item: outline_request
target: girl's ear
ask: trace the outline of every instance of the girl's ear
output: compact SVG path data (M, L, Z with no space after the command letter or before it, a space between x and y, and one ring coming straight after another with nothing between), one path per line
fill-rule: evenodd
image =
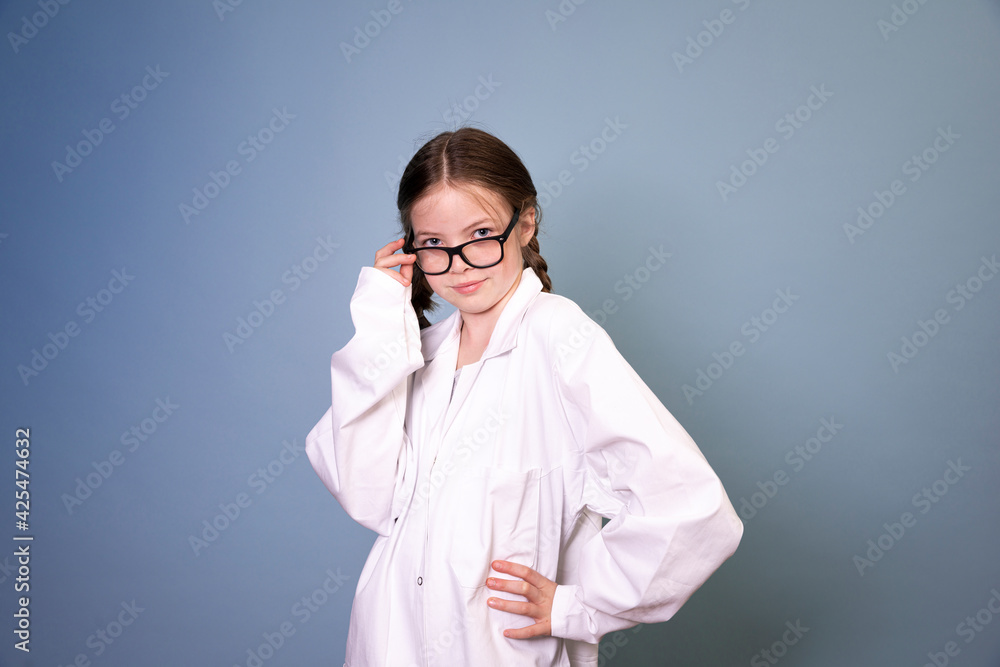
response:
M519 218L519 222L518 226L519 230L519 245L525 248L533 237L535 232L535 215L536 211L534 207L530 207L523 210Z

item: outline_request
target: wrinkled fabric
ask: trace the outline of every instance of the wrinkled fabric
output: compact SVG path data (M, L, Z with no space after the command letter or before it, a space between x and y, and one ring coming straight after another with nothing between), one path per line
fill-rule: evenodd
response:
M422 331L410 301L411 289L374 267L363 267L350 305L356 335L331 357L332 404L306 438L306 454L322 481L353 520L379 534L359 577L351 617L345 664L352 666L596 666L598 642L603 635L638 624L666 621L737 548L744 529L719 479L691 438L620 354L605 331L568 298L544 292L536 274L528 267L500 316L481 360L463 367L454 386L461 320L460 311ZM534 624L532 619L487 607L488 596L524 600L519 596L485 588L487 576L502 576L490 567L495 558L526 564L557 583L551 617L552 636L521 640L504 638L502 630Z

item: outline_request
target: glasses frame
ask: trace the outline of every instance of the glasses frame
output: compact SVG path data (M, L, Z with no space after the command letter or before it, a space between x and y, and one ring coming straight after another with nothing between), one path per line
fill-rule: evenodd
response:
M410 237L403 246L404 253L417 255L417 266L424 275L441 275L450 271L454 257L457 253L468 266L481 269L493 267L503 261L504 255L504 246L519 218L520 209L515 207L512 219L503 233L497 236L486 237L466 242L458 246L450 247L436 246L424 248L414 248ZM499 259L495 262L485 265L476 265L467 258L463 251L466 246L476 243L495 240L499 241L501 250ZM435 272L428 272L419 266L419 253L424 250L444 251L448 253L448 265L443 271Z

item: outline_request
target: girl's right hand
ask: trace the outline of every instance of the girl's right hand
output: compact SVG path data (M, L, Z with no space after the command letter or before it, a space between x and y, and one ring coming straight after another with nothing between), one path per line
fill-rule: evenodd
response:
M404 287L409 285L412 281L413 265L416 259L416 255L407 253L395 254L397 250L401 249L404 243L404 238L400 238L387 244L377 251L375 258L374 266L401 283ZM391 270L392 266L399 266L399 271Z

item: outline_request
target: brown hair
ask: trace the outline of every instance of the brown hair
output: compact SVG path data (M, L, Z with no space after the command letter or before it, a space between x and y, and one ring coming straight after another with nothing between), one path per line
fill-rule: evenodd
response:
M470 185L478 186L497 195L512 208L535 209L535 231L530 241L522 250L524 268L531 267L542 283L542 291L551 292L551 281L547 274L547 264L539 252L538 229L541 218L541 210L537 201L537 193L528 171L516 153L498 138L482 130L471 127L463 127L456 130L440 133L422 146L411 159L402 174L397 197L397 204L404 237L410 238L412 231L411 211L414 204L434 188L442 184L461 189ZM431 326L424 313L433 310L437 305L432 299L433 291L419 267L414 264L411 301L422 329Z

